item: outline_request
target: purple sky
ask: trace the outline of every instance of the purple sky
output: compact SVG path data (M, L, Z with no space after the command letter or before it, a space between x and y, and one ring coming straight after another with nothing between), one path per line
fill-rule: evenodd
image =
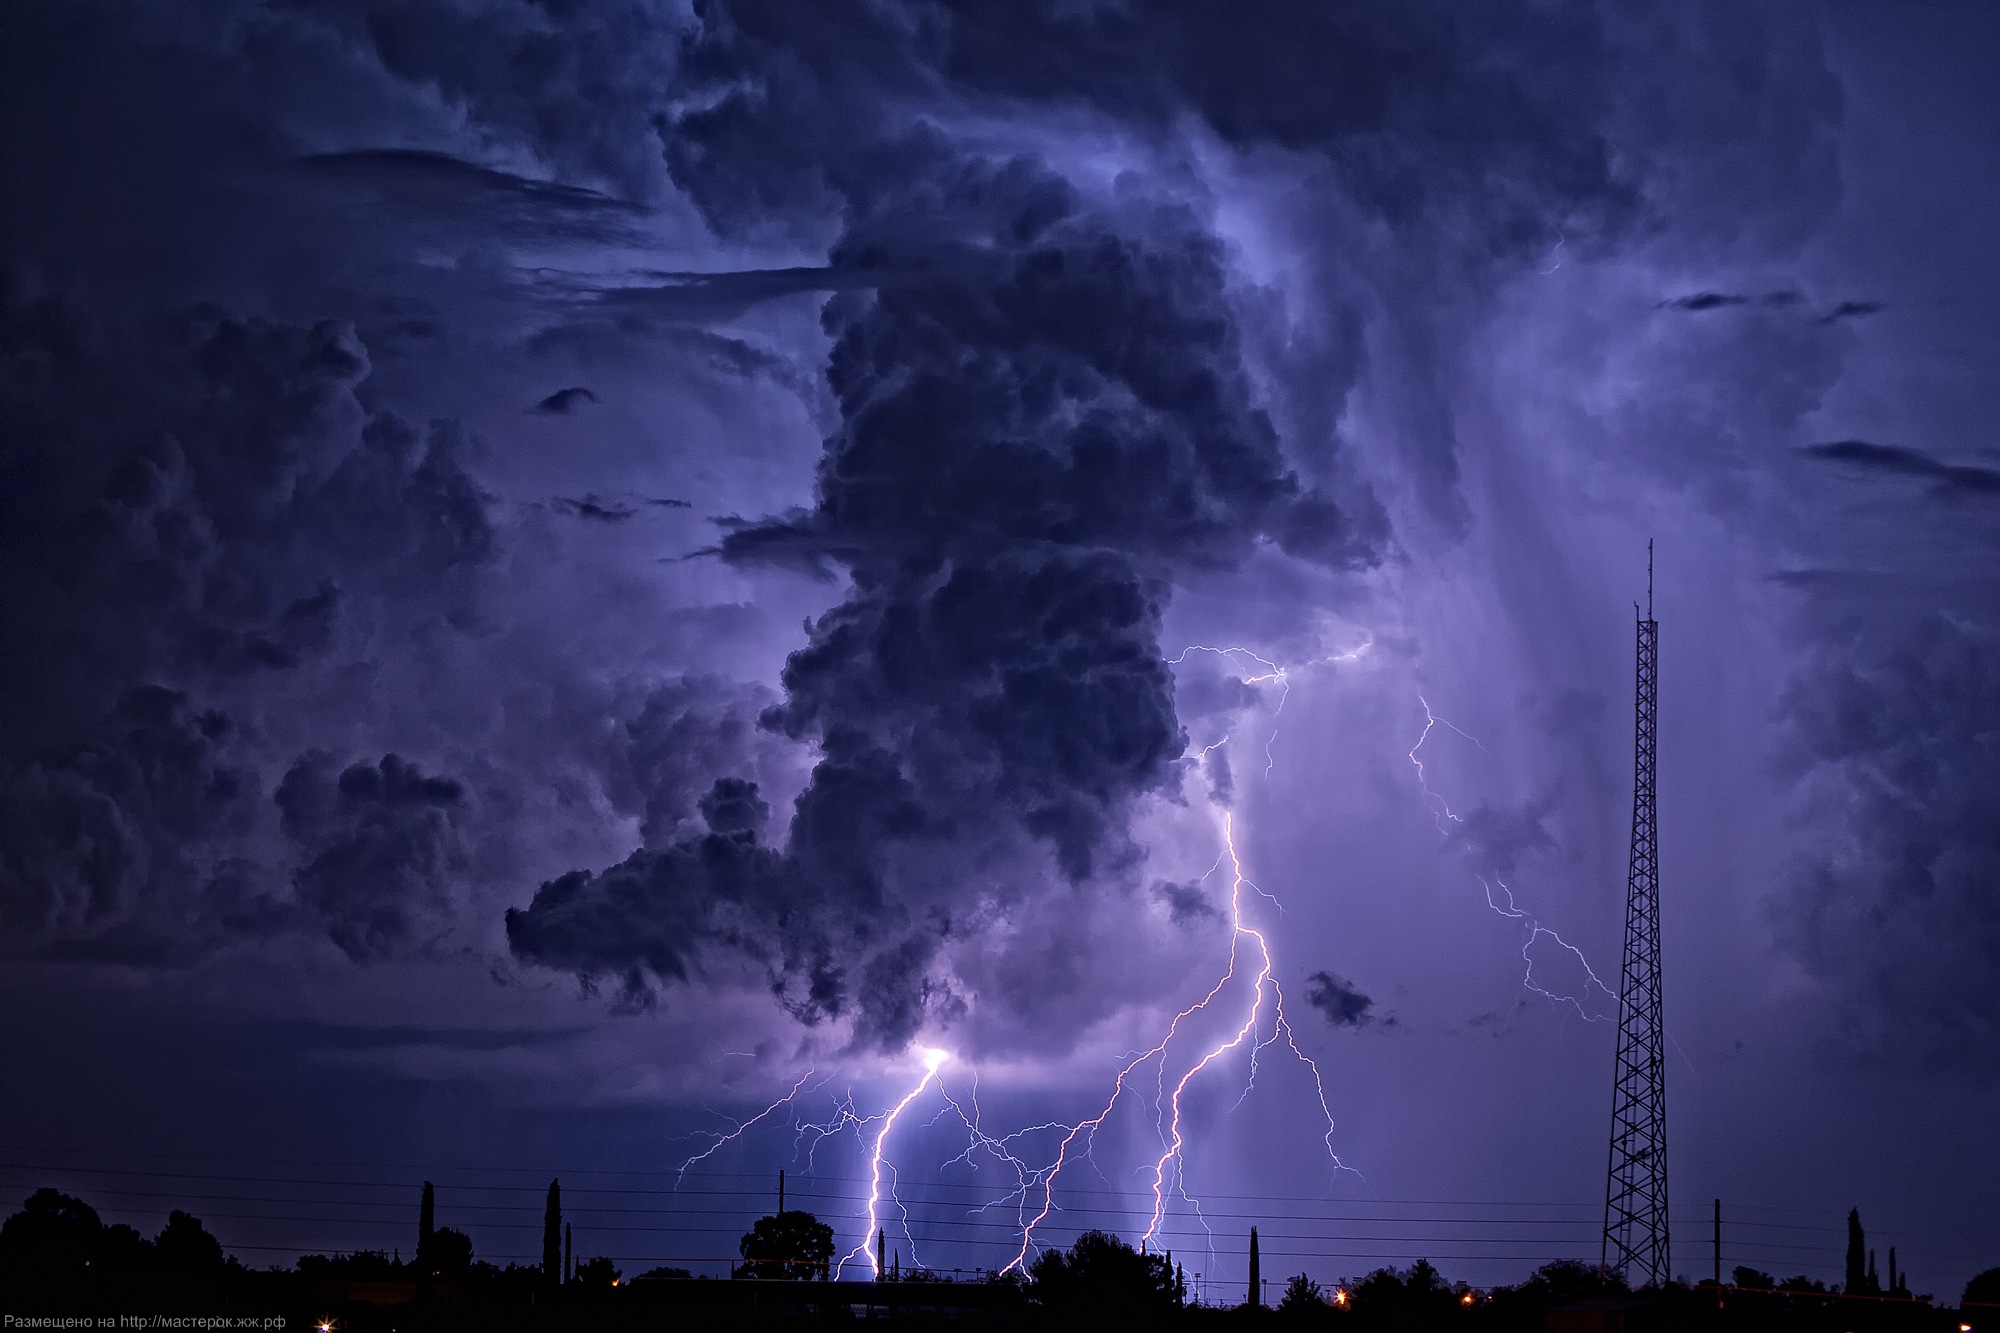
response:
M1301 1061L1272 1022L1187 1082L1180 1175L1157 1241L1238 1282L1246 1227L1263 1227L1266 1269L1331 1278L1422 1255L1479 1284L1597 1250L1610 1087L1616 976L1630 807L1632 613L1654 538L1662 629L1660 804L1676 1271L1705 1276L1710 1200L1729 1217L1724 1263L1837 1280L1846 1209L1939 1296L2000 1256L2000 585L1996 585L2000 21L1979 4L1295 5L1247 28L1234 6L654 4L633 0L47 2L7 7L0 295L0 928L5 1189L57 1183L150 1230L183 1199L246 1259L410 1241L416 1182L430 1177L483 1256L529 1255L540 1187L561 1172L586 1246L625 1268L729 1255L777 1168L855 1246L879 1118L948 1054L887 1142L909 1217L885 1204L904 1262L997 1267L1021 1245L1010 1192L1230 965L1232 828L1243 874L1237 977L1131 1083L1083 1160L1072 1146L1039 1241L1146 1232L1174 1082L1244 1020L1263 937ZM799 1098L686 1172L677 1167L795 1086ZM983 1126L1018 1162L967 1139L975 1083Z

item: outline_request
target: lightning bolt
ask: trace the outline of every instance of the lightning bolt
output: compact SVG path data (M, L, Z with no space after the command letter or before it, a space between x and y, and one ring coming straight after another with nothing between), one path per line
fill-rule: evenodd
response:
M1600 980L1582 951L1519 906L1512 890L1496 874L1492 882L1475 873L1483 888L1488 907L1502 917L1526 923L1527 933L1520 950L1525 966L1522 986L1559 1007L1569 1006L1586 1022L1610 1021L1610 1015L1588 1013L1583 1002L1594 987L1616 1004L1618 996ZM1434 729L1441 726L1471 742L1484 753L1490 753L1479 739L1434 712L1422 695L1417 696L1426 716L1425 727L1407 755L1417 772L1424 803L1432 813L1440 831L1450 837L1450 824L1464 824L1464 818L1453 811L1447 799L1429 785L1425 763L1418 755ZM1536 984L1531 949L1544 935L1575 957L1589 979L1583 998L1554 992ZM1495 883L1506 898L1505 907L1493 897Z
M779 1099L750 1119L738 1123L730 1133L715 1135L716 1141L703 1151L685 1160L678 1169L676 1179L677 1190L689 1169L712 1155L730 1143L740 1139L744 1133L783 1107L791 1104L815 1071L809 1069L792 1087L785 1097Z
M995 1138L984 1132L978 1100L978 1074L974 1069L970 1094L971 1112L967 1113L964 1103L954 1097L940 1077L939 1090L947 1105L939 1117L948 1111L957 1115L970 1137L965 1151L943 1163L941 1169L963 1162L976 1171L973 1154L982 1149L1014 1170L1016 1188L999 1198L968 1211L974 1216L1011 1203L1015 1206L1015 1226L1026 1226L1026 1206L1031 1190L1042 1181L1048 1168L1034 1168L1018 1156L1011 1145L1035 1133L1074 1130L1074 1126L1058 1122L1044 1122Z
M1135 1071L1150 1061L1159 1060L1159 1084L1163 1087L1167 1052L1187 1020L1207 1009L1238 975L1249 940L1258 962L1251 985L1250 1008L1233 1033L1208 1050L1181 1075L1168 1102L1171 1114L1165 1149L1153 1165L1153 1207L1142 1242L1150 1243L1158 1233L1165 1216L1168 1166L1172 1165L1176 1191L1200 1214L1200 1203L1185 1192L1184 1167L1183 1095L1198 1074L1255 1035L1263 1024L1268 992L1273 1025L1271 1042L1282 1033L1288 1047L1313 1073L1318 1103L1328 1126L1323 1139L1336 1170L1349 1170L1332 1147L1334 1124L1318 1065L1300 1049L1285 1013L1282 989L1276 979L1267 936L1243 920L1243 889L1264 893L1245 876L1233 836L1233 814L1224 814L1222 833L1233 874L1231 897L1232 935L1228 964L1223 974L1203 997L1179 1012L1158 1044L1130 1058L1117 1073L1110 1096L1097 1114L1071 1127L1059 1145L1055 1162L1036 1180L1043 1198L1039 1212L1023 1226L1020 1248L1003 1272L1023 1267L1034 1244L1034 1232L1054 1210L1053 1188L1073 1149L1087 1157L1095 1136L1123 1097ZM1257 1041L1253 1052L1269 1041Z
M1282 989L1275 978L1268 938L1261 932L1243 921L1242 890L1248 884L1233 837L1233 815L1225 814L1223 828L1226 850L1233 872L1231 903L1233 932L1229 967L1210 999L1234 976L1245 937L1255 942L1259 966L1252 983L1251 1008L1231 1038L1214 1046L1182 1075L1171 1097L1170 1142L1154 1164L1154 1209L1143 1240L1149 1244L1160 1230L1165 1210L1165 1180L1168 1163L1172 1161L1177 1182L1181 1181L1185 1141L1182 1129L1182 1101L1186 1088L1202 1070L1255 1035L1260 1025L1266 991L1270 993L1273 1022L1271 1042L1282 1032L1290 1049L1313 1073L1319 1105L1328 1126L1323 1140L1336 1169L1345 1169L1332 1145L1334 1122L1325 1097L1323 1081L1318 1065L1299 1048L1284 1012ZM1252 1083L1255 1076L1255 1053L1267 1042L1257 1041L1252 1046Z
M1266 777L1270 774L1275 762L1271 751L1279 731L1279 720L1289 693L1289 679L1285 668L1248 649L1237 647L1220 648L1204 645L1190 645L1167 664L1182 665L1190 652L1206 652L1225 659L1238 654L1248 658L1263 668L1262 674L1241 677L1244 684L1258 684L1275 681L1281 689L1278 704L1272 715L1272 729L1264 747L1267 760ZM1205 758L1214 749L1228 742L1229 737L1226 733L1221 739L1203 748L1200 755Z
M940 1048L914 1048L923 1065L921 1077L890 1107L866 1118L855 1110L851 1092L835 1102L831 1119L820 1122L794 1117L794 1162L803 1155L809 1173L821 1143L852 1128L869 1154L870 1182L864 1231L858 1243L840 1259L835 1274L865 1255L880 1278L870 1244L882 1223L885 1177L889 1199L903 1212L904 1232L916 1254L908 1213L897 1193L897 1171L887 1154L890 1137L905 1112L935 1083L944 1104L930 1122L954 1115L968 1134L967 1148L942 1166L963 1162L978 1171L975 1155L982 1152L1013 1173L1013 1187L1002 1196L971 1210L975 1214L1012 1204L1021 1239L1018 1252L1002 1272L1021 1268L1036 1245L1035 1232L1053 1213L1056 1180L1074 1156L1090 1157L1095 1135L1122 1101L1138 1069L1157 1060L1153 1105L1164 1149L1153 1163L1153 1205L1142 1244L1153 1242L1165 1221L1170 1186L1207 1226L1199 1201L1186 1192L1184 1095L1197 1076L1248 1042L1250 1074L1237 1105L1255 1088L1260 1053L1279 1040L1312 1072L1317 1103L1327 1126L1322 1139L1336 1171L1352 1171L1333 1149L1334 1124L1320 1068L1300 1047L1286 1014L1268 937L1244 918L1244 889L1260 895L1283 913L1283 904L1246 875L1234 838L1233 815L1225 813L1220 830L1224 849L1202 879L1209 879L1227 858L1231 867L1231 939L1227 967L1205 994L1176 1015L1157 1044L1125 1060L1099 1113L1075 1124L1050 1121L996 1137L983 1129L975 1068L969 1095L955 1096L939 1072L952 1057ZM1205 1051L1181 1073L1170 1096L1165 1092L1168 1055L1189 1019L1206 1012L1241 974L1249 973L1248 1009L1232 1032ZM1289 669L1247 648L1190 645L1170 662L1178 666L1194 651L1247 660L1257 669L1241 678L1245 684L1276 683L1280 692L1264 747L1269 775L1290 685ZM809 1091L818 1092L825 1079L807 1089L810 1070L782 1097L680 1165L680 1176ZM1061 1133L1052 1163L1033 1166L1019 1147L1030 1135ZM1373 645L1366 640L1352 651L1314 660L1305 666L1357 659ZM1231 740L1227 734L1199 751L1204 756ZM1027 1216L1039 1193L1039 1209ZM873 1126L872 1143L863 1133Z
M841 1259L834 1272L837 1280L846 1263L868 1253L869 1242L879 1228L878 1214L885 1163L884 1148L898 1118L937 1077L939 1068L950 1058L948 1052L937 1048L923 1048L919 1051L924 1067L922 1078L882 1117L882 1124L875 1137L870 1156L871 1182L867 1208L867 1225L859 1244ZM870 1264L876 1278L881 1278L879 1265L871 1255ZM895 1168L889 1166L892 1177Z

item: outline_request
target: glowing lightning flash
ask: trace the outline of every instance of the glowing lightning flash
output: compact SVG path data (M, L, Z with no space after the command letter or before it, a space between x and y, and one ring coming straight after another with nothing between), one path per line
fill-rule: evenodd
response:
M1229 963L1223 975L1202 998L1176 1014L1159 1043L1129 1060L1118 1072L1110 1097L1098 1113L1072 1127L1060 1143L1055 1161L1039 1179L1043 1194L1039 1213L1023 1227L1019 1251L1003 1272L1022 1267L1034 1243L1033 1234L1054 1209L1053 1188L1074 1144L1081 1140L1080 1152L1087 1156L1095 1134L1117 1106L1135 1069L1157 1058L1164 1068L1166 1054L1185 1021L1208 1008L1236 976L1246 938L1254 942L1259 962L1252 989L1250 1010L1231 1036L1209 1050L1181 1076L1172 1093L1170 1135L1166 1149L1154 1164L1154 1206L1143 1241L1150 1244L1161 1227L1165 1212L1167 1167L1172 1162L1178 1187L1185 1143L1182 1127L1182 1097L1193 1077L1230 1051L1239 1047L1262 1027L1267 988L1272 999L1273 1041L1282 1032L1291 1051L1312 1070L1319 1104L1328 1125L1324 1140L1336 1170L1350 1170L1332 1149L1334 1126L1318 1065L1299 1048L1284 1013L1282 989L1275 978L1271 953L1264 934L1243 922L1242 890L1253 886L1243 872L1233 837L1233 815L1225 815L1223 828L1226 851L1233 873L1231 900L1233 927Z
M840 1260L835 1273L836 1280L846 1263L870 1252L870 1242L878 1229L878 1211L880 1203L885 1144L899 1116L930 1084L937 1076L939 1068L950 1058L948 1052L935 1048L923 1048L920 1052L924 1066L923 1076L896 1105L885 1114L874 1141L871 1153L871 1182L867 1208L867 1227L858 1245ZM880 1266L871 1254L870 1263L877 1280L881 1277Z
M1325 1099L1323 1082L1317 1064L1298 1047L1283 1010L1283 992L1275 978L1268 940L1263 933L1243 923L1241 896L1247 882L1233 838L1233 815L1224 815L1224 839L1233 874L1231 901L1233 931L1230 962L1224 984L1235 974L1239 949L1246 936L1254 940L1261 964L1253 983L1251 1009L1233 1036L1213 1048L1183 1074L1171 1097L1170 1142L1154 1164L1154 1209L1143 1241L1151 1242L1161 1226L1165 1207L1165 1178L1168 1162L1174 1162L1176 1179L1180 1177L1184 1140L1181 1126L1183 1093L1194 1077L1213 1062L1251 1037L1259 1027L1266 988L1271 992L1274 1021L1272 1041L1282 1031L1292 1052L1312 1070L1320 1105L1328 1126L1325 1138L1328 1151L1337 1168L1343 1165L1332 1147L1333 1120Z
M1289 695L1290 683L1285 668L1247 649L1238 647L1218 648L1205 645L1190 645L1174 658L1169 660L1169 665L1181 665L1190 652L1207 652L1226 659L1233 654L1239 654L1257 663L1263 669L1262 674L1243 676L1242 683L1252 685L1276 681L1280 690L1279 701L1272 715L1272 730L1264 746L1267 762L1266 777L1276 764L1271 751L1278 734L1278 722ZM1205 758L1211 751L1226 743L1229 738L1226 734L1221 739L1203 748L1200 755Z
M956 1115L970 1136L966 1150L949 1161L976 1167L972 1154L983 1151L1014 1172L1015 1188L973 1212L1014 1204L1020 1235L1019 1251L1003 1272L1022 1267L1035 1245L1035 1232L1053 1213L1055 1182L1074 1152L1088 1158L1096 1134L1121 1102L1136 1071L1150 1061L1159 1060L1153 1105L1164 1148L1153 1164L1153 1207L1143 1241L1151 1242L1159 1233L1166 1215L1170 1170L1175 1191L1200 1214L1200 1203L1185 1191L1183 1100L1195 1076L1249 1042L1250 1072L1244 1095L1255 1087L1258 1054L1282 1036L1289 1050L1312 1071L1318 1103L1327 1127L1323 1140L1336 1171L1351 1171L1333 1150L1334 1125L1319 1066L1299 1047L1286 1013L1267 935L1245 922L1243 892L1247 887L1283 911L1282 903L1246 877L1234 839L1233 816L1225 814L1221 829L1224 847L1209 875L1227 858L1231 867L1231 941L1227 967L1209 991L1174 1017L1158 1044L1128 1060L1117 1073L1108 1099L1096 1115L1073 1125L1051 1121L995 1138L981 1127L976 1070L968 1106L946 1088L939 1069L952 1057L940 1048L917 1048L924 1073L892 1107L867 1117L857 1114L850 1095L835 1101L832 1120L822 1123L794 1118L795 1162L802 1148L808 1172L819 1145L828 1138L873 1126L866 1228L857 1245L840 1259L836 1272L865 1255L878 1278L882 1276L871 1241L880 1229L885 1173L889 1176L889 1197L896 1200L895 1169L885 1156L889 1138L903 1113L935 1083L945 1104L937 1116ZM1249 965L1246 949L1256 953L1247 1012L1232 1033L1205 1052L1181 1074L1169 1097L1165 1091L1168 1054L1189 1018L1207 1011ZM1196 651L1254 661L1259 671L1242 677L1244 684L1276 683L1280 692L1264 747L1268 774L1290 683L1286 668L1245 648L1191 645L1170 661L1177 665ZM680 1165L681 1175L798 1098L812 1075L810 1070L781 1098ZM1033 1134L1063 1132L1052 1163L1033 1167L1012 1147ZM1370 649L1371 640L1349 652L1304 664L1354 660ZM1422 777L1421 738L1410 756ZM1229 742L1227 734L1199 752L1205 755ZM1035 1191L1040 1190L1039 1210L1028 1218ZM807 1091L816 1092L827 1083L824 1078ZM1430 725L1452 725L1432 716ZM1441 814L1457 819L1445 806Z
M1610 1021L1610 1015L1588 1013L1583 1003L1594 986L1615 1004L1618 996L1602 982L1580 949L1522 909L1515 900L1513 890L1496 874L1492 882L1474 872L1483 887L1488 907L1501 916L1526 923L1528 932L1520 950L1525 966L1522 986L1558 1006L1568 1005L1586 1022ZM1464 818L1455 812L1445 798L1429 786L1425 763L1418 755L1434 729L1441 726L1471 742L1483 752L1490 753L1479 739L1435 713L1422 695L1417 696L1426 714L1424 729L1407 755L1416 769L1426 809L1430 809L1440 831L1450 836L1452 832L1447 823L1464 825ZM1536 983L1531 948L1545 935L1577 959L1588 978L1584 998L1550 991ZM1493 891L1495 883L1508 899L1504 907L1495 900Z
M745 1132L774 1113L780 1108L792 1103L814 1071L809 1069L792 1087L786 1096L776 1101L753 1117L736 1125L735 1129L727 1134L716 1135L716 1141L705 1150L689 1158L679 1166L676 1179L676 1189L682 1183L688 1170L696 1164L711 1156L728 1144L741 1138Z

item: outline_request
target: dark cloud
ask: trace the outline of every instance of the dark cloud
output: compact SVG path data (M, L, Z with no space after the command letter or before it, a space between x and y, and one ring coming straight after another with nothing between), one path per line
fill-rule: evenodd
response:
M366 352L346 325L234 320L206 310L147 326L100 320L82 304L13 290L3 312L7 374L0 382L1 555L9 571L0 595L11 631L0 653L0 677L15 703L0 726L0 761L7 775L3 818L15 829L5 892L10 934L53 948L185 954L302 922L257 836L259 739L242 737L224 709L187 702L227 693L255 713L261 678L288 677L385 624L468 616L497 541L485 494L463 465L473 444L448 420L422 430L360 402L355 389L370 370Z
M557 496L548 501L550 508L564 515L596 522L616 524L626 522L648 508L690 508L688 502L674 499L651 497L634 497L636 502L587 494L580 498Z
M869 289L895 279L893 274L829 266L713 273L647 273L652 282L619 286L578 287L573 295L584 308L622 319L637 317L674 323L704 323L733 319L764 302L799 294Z
M1308 976L1305 997L1308 1004L1323 1013L1329 1023L1336 1027L1362 1027L1374 1021L1372 1011L1374 1002L1353 984L1328 971L1323 970Z
M612 976L629 1002L647 1003L658 980L686 980L697 970L703 951L719 944L739 947L780 970L792 961L770 945L773 918L781 916L797 892L791 867L780 854L758 845L754 820L746 825L739 818L760 804L754 783L722 778L702 803L729 827L694 836L660 850L644 849L599 875L575 871L541 886L530 908L506 913L508 939L516 953L553 967L570 969L587 978ZM841 983L822 954L805 1001L808 1011L839 1009Z
M468 866L460 826L466 799L464 785L450 778L424 775L418 767L391 754L376 764L356 763L339 770L332 755L316 751L297 760L274 792L285 835L299 848L301 863L293 882L300 905L319 919L331 939L352 958L371 961L435 941L451 924L454 882Z
M854 1016L862 1038L894 1046L919 1022L937 942L995 893L992 876L908 875L938 849L1040 846L1071 881L1122 877L1136 854L1124 830L1137 801L1173 790L1185 744L1157 635L1175 579L1235 567L1264 547L1337 573L1374 567L1389 545L1383 513L1365 488L1301 480L1251 379L1223 248L1194 207L1130 178L1092 194L1037 158L962 147L939 121L910 123L899 103L941 78L967 96L1074 106L1161 129L1192 109L1226 140L1323 155L1366 208L1439 241L1522 258L1556 243L1552 211L1586 232L1620 226L1644 204L1602 131L1609 81L1532 75L1542 59L1570 68L1610 60L1611 39L1582 11L1477 18L1421 4L1365 12L1292 11L1283 22L1247 24L1220 6L1188 6L1155 16L965 4L902 20L747 3L702 10L681 69L692 93L662 124L672 178L725 236L839 217L826 274L695 277L602 300L700 302L709 283L827 291L828 386L838 407L811 506L766 519L728 517L716 554L738 566L772 565L848 582L849 591L786 664L783 700L762 724L821 753L778 859L731 852L729 875L713 879L693 833L596 878L554 880L510 926L522 957L634 981L654 964L630 944L649 928L622 915L673 895L672 876L685 873L688 921L706 922L701 895L725 892L730 930L708 923L681 939L725 938L779 964L778 987L798 1013ZM549 946L540 922L555 910L602 933L571 929ZM1269 76L1313 51L1310 83ZM1497 822L1484 842L1529 845ZM1515 851L1483 846L1482 861L1510 864ZM688 956L676 951L659 973L684 976Z
M553 392L536 403L530 410L543 415L569 415L582 406L599 402L598 396L587 387L573 386Z
M888 266L926 275L834 301L825 320L835 344L827 376L844 418L821 463L816 507L792 516L730 525L719 552L734 563L846 568L854 591L812 627L811 643L786 663L786 702L765 714L766 727L819 746L823 758L797 806L785 859L789 877L762 897L810 883L814 900L789 909L787 967L820 968L820 958L854 959L860 1023L886 1042L907 1039L937 932L895 927L968 907L953 886L920 891L894 882L898 845L979 844L1021 835L1045 845L1070 879L1086 880L1131 858L1123 820L1137 798L1172 787L1183 740L1157 638L1160 611L1175 569L1227 567L1266 539L1336 568L1363 568L1378 558L1374 512L1356 518L1295 479L1247 382L1214 242L1180 209L1134 201L1136 226L1116 225L1060 179L1027 161L958 160L915 193L880 197L835 249L838 263ZM842 1012L838 976L822 968L798 1005ZM625 931L608 930L600 945L606 969L633 962ZM647 877L702 863L695 844L648 866ZM523 956L563 963L537 951L534 929L514 935ZM564 903L597 890L565 882ZM823 940L797 934L812 917Z
M1805 297L1797 291L1781 290L1767 293L1760 297L1704 291L1670 299L1661 303L1661 307L1691 312L1702 312L1716 309L1754 305L1775 309L1784 309L1800 304Z
M1782 940L1812 972L1830 984L1843 1028L1859 1049L1893 1060L1958 1062L1985 1059L2000 1031L2000 915L2000 821L1992 817L2000 792L2000 657L1989 633L1942 614L1901 625L1849 631L1792 680L1782 708L1801 764L1800 809L1813 838L1774 909Z
M1941 496L1984 495L2000 493L2000 469L1971 465L1946 463L1922 451L1902 446L1882 445L1860 440L1844 440L1835 442L1805 446L1801 451L1809 457L1852 467L1864 472L1883 475L1917 477L1934 483L1933 492Z
M288 907L261 887L257 867L230 853L233 843L253 826L259 794L256 775L231 756L232 726L223 713L195 708L182 693L149 684L129 689L88 740L54 746L32 757L0 765L0 949L20 954L150 963L180 959L238 938L262 936L289 923Z
M1540 800L1515 807L1498 807L1484 803L1462 812L1461 817L1449 824L1449 837L1475 873L1485 879L1513 875L1527 858L1555 851L1556 843L1547 826L1552 803Z
M1885 302L1871 300L1850 300L1841 302L1822 318L1821 323L1832 323L1843 319L1864 317L1878 313L1887 307Z
M304 326L193 315L155 331L105 325L71 302L16 297L5 312L11 375L0 387L0 462L11 481L1 498L0 551L10 572L0 597L14 631L0 657L0 679L19 703L0 730L16 744L79 734L125 687L139 679L193 680L211 674L288 668L325 647L356 599L410 594L463 611L473 591L469 578L494 552L495 534L485 494L466 471L467 437L450 421L420 431L387 411L367 412L354 391L370 369L365 351L347 326L331 321Z
M711 825L696 819L699 801L713 796L712 774L750 761L760 748L773 748L775 739L757 726L758 714L772 702L766 691L699 676L668 681L649 690L635 716L622 725L621 763L609 786L615 804L638 819L644 846L663 850ZM716 831L734 833L760 827L740 824Z
M549 502L552 509L564 515L602 523L621 523L631 519L639 512L638 508L614 499L605 499L588 494L581 498L555 497Z
M422 218L433 218L519 236L604 243L633 243L641 238L634 224L648 213L645 207L589 189L530 179L434 151L380 148L309 155L296 160L295 167L317 184L364 197L370 208L396 207Z
M1200 884L1160 881L1152 886L1151 893L1167 905L1171 921L1178 926L1203 920L1221 919L1223 914L1209 899Z

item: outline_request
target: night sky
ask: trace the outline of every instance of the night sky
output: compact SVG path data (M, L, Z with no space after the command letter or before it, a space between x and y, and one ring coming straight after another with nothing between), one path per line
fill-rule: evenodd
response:
M1335 1277L1424 1256L1478 1284L1599 1250L1624 878L1631 815L1633 624L1654 540L1661 647L1660 817L1676 1271L1707 1276L1710 1201L1723 1199L1729 1265L1838 1280L1847 1209L1940 1297L2000 1258L2000 250L2000 13L1981 3L916 3L682 5L646 0L25 0L0 19L0 989L0 1205L54 1183L149 1231L183 1205L255 1267L314 1249L413 1246L417 1181L488 1258L536 1255L541 1189L561 1174L584 1252L719 1271L783 1169L847 1249L862 1242L874 1136L907 1093L884 1158L909 1206L881 1210L904 1264L1001 1267L1023 1243L1015 1191L1185 1009L1238 969L1069 1156L1034 1244L1147 1229L1177 1080L1246 1021L1266 939L1272 973L1246 1039L1188 1080L1158 1237L1211 1279L1241 1280L1247 1226L1264 1228L1264 1271ZM680 1165L792 1090L797 1097L681 1173Z

